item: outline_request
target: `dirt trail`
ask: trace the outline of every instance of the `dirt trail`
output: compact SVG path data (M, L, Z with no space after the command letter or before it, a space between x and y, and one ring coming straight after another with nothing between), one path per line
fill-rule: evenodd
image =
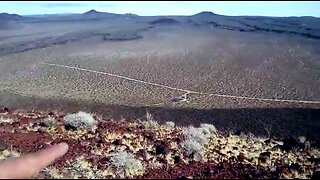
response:
M195 94L212 96L228 98L232 98L250 100L263 101L282 102L296 103L315 104L320 104L320 101L311 101L297 100L277 99L258 98L239 96L220 94L215 94L204 92L191 91L191 90L177 88L169 86L151 82L143 81L141 80L128 77L115 74L98 71L82 68L64 65L47 63L43 63L43 64L51 66L61 67L71 69L77 70L84 71L111 76L120 78L139 83L141 83L156 86L169 89L174 90L185 92L188 94Z

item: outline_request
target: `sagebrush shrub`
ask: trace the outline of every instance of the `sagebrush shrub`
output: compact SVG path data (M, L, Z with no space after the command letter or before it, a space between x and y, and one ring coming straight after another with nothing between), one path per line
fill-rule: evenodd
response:
M110 159L111 162L110 163L111 167L115 169L118 175L119 174L124 173L128 175L138 174L139 172L143 172L144 170L143 164L142 164L140 160L136 159L135 159L133 155L124 151L121 151L116 153L110 154L111 158Z
M171 128L174 128L175 127L175 123L171 121L169 121L165 123L165 125Z
M152 114L147 111L146 112L146 120L141 122L143 123L143 124L146 128L150 128L152 129L156 128L160 126L158 122L155 120L154 119L152 115Z
M211 132L209 133L217 133L217 131L214 125L210 124L203 123L205 124L201 124L200 127L204 129L208 129L207 130Z
M209 139L212 135L212 133L216 133L216 129L213 125L209 124L200 124L202 125L198 128L196 128L192 126L190 126L183 131L184 139L184 140L181 144L186 154L189 155L195 153L203 154L202 153L203 145L208 142Z
M193 139L188 138L181 143L183 144L181 144L183 148L185 153L188 155L189 155L196 152L200 152L202 148L202 145L200 143Z
M84 112L80 111L77 113L69 114L64 117L64 123L73 127L78 128L91 128L95 126L96 126L97 122L93 117L91 114Z
M45 124L47 127L51 127L55 125L56 123L56 122L55 118L51 117L49 117L44 119L41 121L41 122Z

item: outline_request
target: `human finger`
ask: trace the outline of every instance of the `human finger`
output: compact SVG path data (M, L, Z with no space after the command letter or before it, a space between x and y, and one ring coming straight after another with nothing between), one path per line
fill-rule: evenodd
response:
M3 161L4 162L0 162L0 178L26 178L31 177L37 173L43 168L49 165L55 161L58 158L62 156L66 153L68 149L68 145L66 143L62 143L50 147L46 149L17 158L12 159Z

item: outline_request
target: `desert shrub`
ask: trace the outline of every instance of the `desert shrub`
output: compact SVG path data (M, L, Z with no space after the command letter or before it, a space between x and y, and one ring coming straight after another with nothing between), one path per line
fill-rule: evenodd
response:
M56 122L55 118L51 117L49 117L44 119L40 122L42 123L47 127L51 127L55 125L56 123Z
M65 174L66 171L65 170L68 170L68 178L73 179L77 179L82 176L82 178L87 179L97 179L97 173L95 173L94 167L92 163L86 159L83 155L79 156L78 156L71 160L69 160L65 163L64 170L63 170L60 172L58 171L56 175L58 176L54 178L58 178L60 173L64 174ZM56 172L52 172L52 174L54 173Z
M306 137L304 136L299 136L298 139L300 143L305 143L306 141Z
M146 128L150 129L154 129L158 127L159 127L159 123L157 121L151 120L146 120L148 121L143 121L143 124Z
M50 176L50 178L57 179L63 179L63 176L57 168L53 166L45 168L43 170L41 170Z
M183 133L185 138L188 139L192 139L201 144L204 144L206 140L207 140L210 135L210 131L206 130L208 129L200 128L196 128L192 126L188 127Z
M135 159L133 155L124 151L122 151L112 154L110 154L110 164L113 169L115 169L117 174L121 174L125 173L128 176L136 175L143 172L144 170L143 164L142 164L140 160Z
M64 123L67 125L69 125L75 128L91 128L95 126L96 126L97 122L93 117L91 114L84 112L80 111L77 113L69 114L64 117Z
M182 146L184 150L184 152L188 155L198 152L200 152L202 148L202 145L200 143L193 139L188 138L186 139L182 142Z
M190 126L183 131L184 139L184 140L181 144L181 145L183 148L185 153L188 155L196 153L202 154L203 145L208 142L209 139L212 135L212 133L216 133L216 130L214 126L209 124L200 124L202 125L198 128L196 128L192 126Z
M155 120L154 119L152 115L152 114L147 111L146 112L146 120L142 122L146 128L150 128L153 129L159 127L159 123Z
M14 121L12 119L3 117L0 117L0 124L3 123L11 123Z
M200 127L207 130L211 133L217 133L217 131L214 125L210 124L209 124L203 123L205 124L201 124Z
M0 161L3 160L15 158L20 156L20 153L14 150L10 149L11 150L5 149L7 150L0 151Z
M171 128L174 128L175 127L175 123L171 121L169 121L165 123L165 125Z
M154 121L154 119L152 115L152 114L147 111L146 112L146 120L149 121Z

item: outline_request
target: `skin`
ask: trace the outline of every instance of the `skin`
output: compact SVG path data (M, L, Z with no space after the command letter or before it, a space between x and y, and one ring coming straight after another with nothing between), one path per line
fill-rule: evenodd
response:
M16 158L11 159L2 161L0 161L0 179L21 179L30 178L37 174L41 169L51 164L57 159L65 154L68 150L68 145L65 143L59 143L61 144L54 145L46 149L40 150L40 151Z

